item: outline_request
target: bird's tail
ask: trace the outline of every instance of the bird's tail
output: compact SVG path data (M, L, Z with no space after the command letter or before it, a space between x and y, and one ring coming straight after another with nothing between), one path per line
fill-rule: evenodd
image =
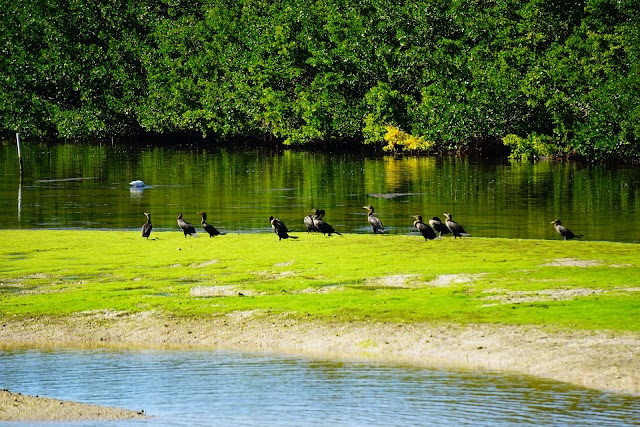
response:
M467 233L460 233L459 235L462 237L471 237L471 234Z
M293 236L289 235L289 238L294 239L298 239L298 236Z
M197 238L201 237L196 233L190 233L191 236Z
M584 236L582 235L575 235L576 238L581 238Z

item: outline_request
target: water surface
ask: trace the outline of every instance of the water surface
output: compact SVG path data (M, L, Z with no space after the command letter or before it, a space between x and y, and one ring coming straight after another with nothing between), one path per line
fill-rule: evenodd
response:
M153 419L118 422L76 422L77 426L360 426L578 426L628 426L640 424L640 401L638 397L588 390L556 382L484 372L438 370L364 362L337 362L294 357L230 352L188 351L36 350L0 351L0 387L23 393L146 411Z
M199 223L198 211L206 211L212 224L224 232L270 232L268 218L272 215L282 219L291 230L303 231L302 219L314 207L325 209L327 221L342 233L370 233L363 205L373 205L384 224L392 233L407 234L412 232L412 215L419 214L428 218L450 212L473 236L521 238L560 239L549 222L558 218L583 239L640 242L640 169L557 162L526 163L450 157L367 157L359 154L276 151L253 149L237 152L215 147L154 147L131 149L109 145L23 145L24 173L21 185L15 145L0 145L0 228L89 228L138 230L145 220L143 212L151 212L155 230L178 230L175 219L180 212L191 223ZM141 179L148 185L143 189L130 189L129 181Z

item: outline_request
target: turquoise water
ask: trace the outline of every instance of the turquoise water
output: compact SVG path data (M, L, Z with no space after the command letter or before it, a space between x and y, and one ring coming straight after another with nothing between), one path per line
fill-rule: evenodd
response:
M556 382L485 372L440 370L366 362L339 362L287 356L214 351L119 351L102 349L82 350L32 350L0 351L0 387L16 392L145 411L154 417L144 420L109 422L83 421L70 424L76 426L416 426L640 426L640 398L579 388ZM47 422L33 425L49 426L63 424Z

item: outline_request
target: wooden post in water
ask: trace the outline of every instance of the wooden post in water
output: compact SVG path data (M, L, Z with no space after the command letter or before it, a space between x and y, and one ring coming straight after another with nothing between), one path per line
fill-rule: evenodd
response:
M17 208L17 215L18 223L20 223L21 219L21 212L22 192L22 175L21 173L20 178L18 191Z
M19 177L18 200L18 224L21 219L21 206L22 192L23 170L23 163L21 153L20 140L19 135L20 134L16 133L17 148L19 164L19 173L20 173Z
M20 178L22 178L23 174L23 163L21 153L20 140L19 133L16 133L17 148L19 164L20 174Z

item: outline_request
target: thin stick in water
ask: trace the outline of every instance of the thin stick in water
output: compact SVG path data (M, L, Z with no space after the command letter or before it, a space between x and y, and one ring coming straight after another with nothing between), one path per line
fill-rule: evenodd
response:
M16 133L17 148L19 164L20 172L20 177L22 177L23 167L23 163L21 153L20 140L19 133Z

